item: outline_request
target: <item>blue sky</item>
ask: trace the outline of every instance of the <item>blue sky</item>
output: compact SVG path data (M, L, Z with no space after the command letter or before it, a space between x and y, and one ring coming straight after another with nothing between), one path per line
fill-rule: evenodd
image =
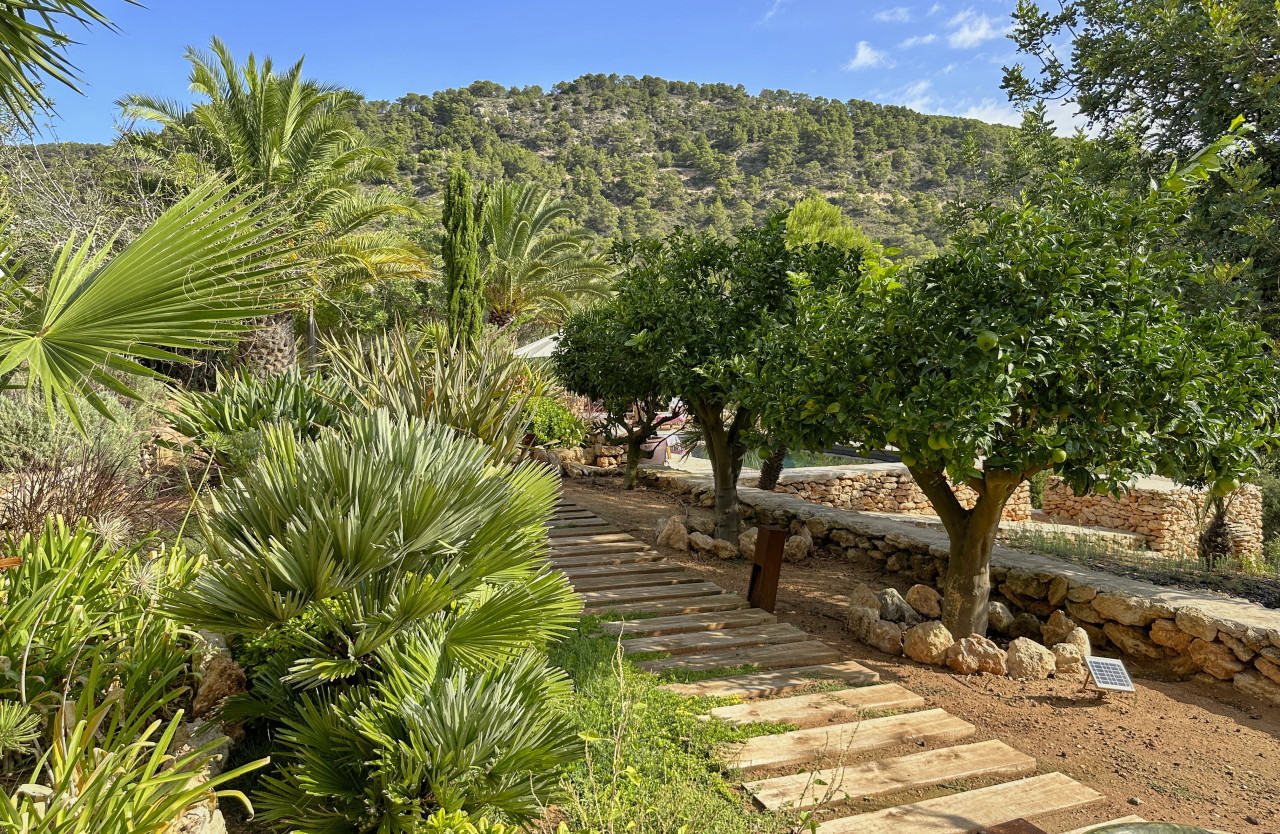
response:
M842 0L651 0L644 2L563 0L559 2L367 0L362 3L303 0L151 0L150 8L133 7L120 0L101 0L101 8L121 26L119 34L98 28L68 33L82 42L69 52L88 82L84 97L58 90L57 137L74 141L108 141L115 133L116 109L111 102L125 93L143 91L187 100L185 46L204 46L214 33L224 38L241 58L251 50L284 64L305 53L308 74L357 89L370 98L395 98L407 92L429 93L485 79L508 85L549 85L587 73L649 74L671 79L742 84L750 91L786 89L839 99L857 98L1016 124L1016 117L999 88L1002 65L1015 60L1011 42L1005 37L1014 0Z

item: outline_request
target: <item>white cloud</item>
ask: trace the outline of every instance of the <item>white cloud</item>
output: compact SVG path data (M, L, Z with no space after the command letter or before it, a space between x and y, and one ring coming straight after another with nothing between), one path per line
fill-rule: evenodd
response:
M972 48L988 40L999 37L1005 32L995 26L996 21L988 16L976 12L971 8L954 16L947 24L952 29L948 36L949 45L957 49Z
M899 44L899 47L904 49L934 43L937 39L937 34L930 34L919 36L914 36L906 39Z
M855 56L846 63L842 68L848 71L861 70L881 66L893 66L886 52L874 49L867 41L861 41L857 44Z
M880 22L892 22L903 23L912 21L909 7L895 7L890 9L882 10L874 15L874 19Z
M927 14L927 16L932 16L944 10L943 4L939 3L935 3L930 9Z
M932 82L925 80L918 81L882 94L878 94L878 98L882 98L887 103L898 105L922 112L930 111L934 105L934 99L932 93Z
M790 0L774 0L771 6L762 17L760 21L761 23L769 21L785 7Z
M1021 124L1021 114L1008 104L990 98L981 100L977 105L971 105L965 110L957 115L966 118L975 119L990 123L1011 125L1015 126Z

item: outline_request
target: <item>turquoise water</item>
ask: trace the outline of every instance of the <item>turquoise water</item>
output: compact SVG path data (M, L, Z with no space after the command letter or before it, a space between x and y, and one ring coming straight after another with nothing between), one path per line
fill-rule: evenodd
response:
M856 465L869 462L867 460L848 456L823 453L799 452L789 452L784 458L783 469ZM758 470L763 462L753 451L747 451L743 464L744 468L754 469ZM699 445L689 454L692 458L708 459L705 445Z

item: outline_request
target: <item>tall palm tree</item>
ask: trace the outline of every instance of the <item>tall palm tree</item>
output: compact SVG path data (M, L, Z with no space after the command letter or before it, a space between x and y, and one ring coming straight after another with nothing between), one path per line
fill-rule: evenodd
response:
M154 96L133 93L118 102L126 116L162 124L203 155L213 167L281 196L291 210L310 270L311 290L299 299L306 304L393 276L423 273L422 252L403 236L379 225L392 215L416 213L416 201L384 189L371 193L363 185L394 174L394 163L389 152L367 145L350 117L360 98L350 90L303 77L303 60L278 73L269 58L259 62L252 53L244 65L238 65L228 46L215 36L208 52L189 47L185 56L191 66L190 89L207 100L191 106ZM297 363L292 312L281 311L267 318L240 347L241 361L262 373L276 372Z
M502 328L518 318L528 317L541 323L558 324L581 302L608 297L612 268L604 259L591 253L592 239L575 229L557 230L572 213L569 204L533 183L502 182L488 194L480 254L480 269L486 289L487 321Z

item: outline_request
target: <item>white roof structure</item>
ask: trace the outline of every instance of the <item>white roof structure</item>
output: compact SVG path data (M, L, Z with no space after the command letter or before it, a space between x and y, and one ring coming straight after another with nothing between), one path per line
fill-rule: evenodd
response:
M514 351L514 356L527 359L536 358L549 358L552 354L560 337L559 332L520 347Z

